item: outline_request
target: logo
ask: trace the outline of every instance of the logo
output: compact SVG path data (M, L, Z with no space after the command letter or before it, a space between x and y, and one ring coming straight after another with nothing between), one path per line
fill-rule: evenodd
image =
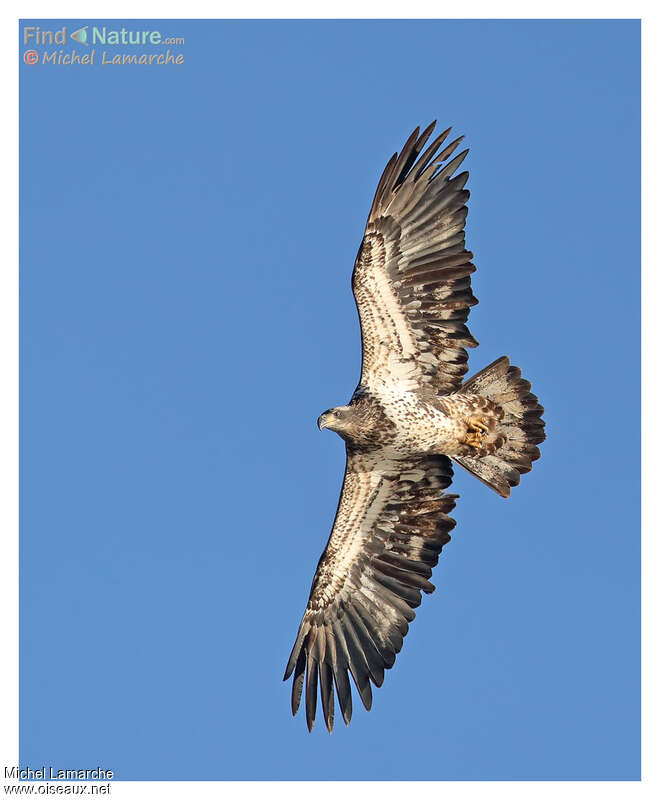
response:
M23 62L28 65L86 65L90 66L101 65L180 65L184 63L184 53L177 49L185 45L185 38L165 34L158 30L120 27L116 28L101 27L88 23L72 31L66 27L47 29L34 25L25 26L22 30L22 44L26 48L23 52Z
M84 26L84 27L75 31L70 34L70 38L83 45L88 46L88 37L87 32L88 26Z
M55 31L51 30L43 30L39 27L33 26L26 26L23 30L23 44L42 45L51 45L55 44L62 45L66 44L66 26Z

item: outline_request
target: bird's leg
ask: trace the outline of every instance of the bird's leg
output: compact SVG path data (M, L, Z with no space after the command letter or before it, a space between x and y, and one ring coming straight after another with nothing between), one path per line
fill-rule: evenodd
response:
M467 421L467 430L464 438L464 442L472 447L479 449L483 444L487 436L491 429L492 419L484 416L473 415Z

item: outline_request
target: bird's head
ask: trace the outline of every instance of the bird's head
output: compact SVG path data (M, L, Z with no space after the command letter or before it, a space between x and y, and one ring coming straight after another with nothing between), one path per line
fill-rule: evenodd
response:
M353 410L348 406L343 406L330 409L322 413L317 420L319 430L326 428L333 430L341 435L347 432L350 427L353 420Z

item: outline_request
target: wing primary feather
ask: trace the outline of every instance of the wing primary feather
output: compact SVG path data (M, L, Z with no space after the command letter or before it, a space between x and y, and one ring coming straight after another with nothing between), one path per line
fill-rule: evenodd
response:
M290 677L296 665L305 639L310 627L308 620L304 617L300 626L299 631L286 668L283 679L285 681Z
M416 144L414 149L415 155L416 160L422 151L427 142L434 130L438 120L435 120L429 124L419 137Z
M341 711L346 725L350 722L352 714L352 701L350 685L347 670L349 666L350 658L343 630L339 620L335 620L332 626L332 634L335 634L331 638L334 644L334 650L337 661L337 668L334 669L335 677L335 682Z
M334 674L336 690L340 708L345 724L349 725L352 715L352 701L350 683L346 668L339 668Z
M427 174L435 172L437 166L447 159L454 151L465 137L461 136L454 140L434 158L432 162L420 173L419 177L422 177Z
M438 180L441 181L446 178L451 177L465 159L469 152L469 148L466 148L453 159L433 175L430 177L430 181L434 181Z
M389 631L393 626L391 620L387 618L383 612L372 604L362 593L355 596L355 609L362 620L383 659L385 668L389 668L393 665L397 651L389 636Z
M439 148L446 139L451 130L450 126L438 136L431 144L418 163L413 174L413 180L417 181L423 171Z
M322 661L319 666L319 678L321 698L324 719L328 732L332 733L334 722L334 704L333 673L330 666L327 662Z
M409 158L414 152L420 129L419 125L411 134L406 142L399 155L397 161L383 193L386 194L392 191L405 179L406 167L409 162Z
M318 693L317 685L318 673L318 663L315 657L309 655L306 675L305 696L306 720L309 733L313 729L316 712L317 699Z
M368 671L371 678L377 687L381 687L384 679L384 666L382 657L375 644L366 626L357 611L353 608L349 607L348 612L355 632L366 661Z
M375 193L368 219L370 220L373 218L375 211L379 204L382 196L384 187L390 175L390 173L396 162L397 157L397 153L394 153L387 164L382 174Z
M343 619L344 626L346 633L346 641L349 657L349 669L353 677L358 692L367 711L370 710L372 702L372 694L368 675L369 675L368 664L359 642L358 636L353 628L349 617L346 614Z
M292 685L291 705L293 715L296 716L300 703L305 673L306 661L306 656L304 651L302 651L299 656L295 666L295 672Z
M316 647L317 659L319 664L324 661L326 653L326 627L322 625L318 628L318 632L316 642Z
M430 124L414 142L410 149L410 153L405 153L405 160L404 157L405 148L398 160L402 165L399 171L393 188L395 189L400 185L407 180L410 171L431 134L435 126L435 121ZM414 133L416 135L419 131L419 126Z

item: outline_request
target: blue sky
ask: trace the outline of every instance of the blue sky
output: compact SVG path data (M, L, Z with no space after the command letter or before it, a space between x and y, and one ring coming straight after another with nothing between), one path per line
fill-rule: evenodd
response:
M637 779L640 771L639 294L639 23L632 21L476 21L224 22L170 21L124 24L185 37L183 66L21 65L20 478L20 756L22 765L113 769L124 780L317 779ZM466 135L471 193L466 239L477 264L470 328L482 345L471 354L471 372L506 353L528 376L546 409L547 435L542 458L506 502L465 473L455 477L457 527L434 572L436 592L425 600L369 714L357 706L351 726L307 733L303 718L292 719L282 674L332 520L343 473L343 442L314 424L321 410L348 401L360 371L359 328L348 281L372 195L384 164L414 127L434 119ZM90 20L29 22L72 31Z

